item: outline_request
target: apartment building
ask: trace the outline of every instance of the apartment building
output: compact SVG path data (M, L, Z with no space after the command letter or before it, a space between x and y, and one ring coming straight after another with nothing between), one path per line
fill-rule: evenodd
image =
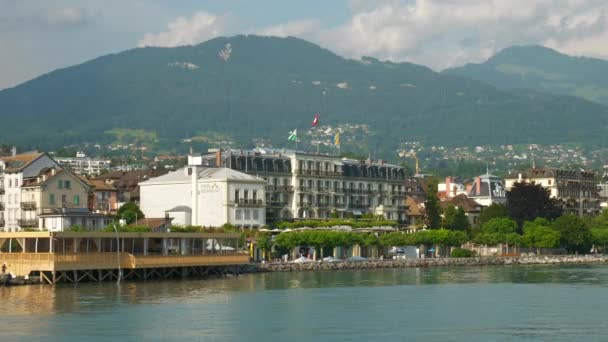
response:
M507 200L505 187L501 178L491 174L487 173L475 178L474 183L467 185L467 196L478 203L483 206L489 206L494 203L501 204L506 204Z
M601 200L600 193L598 189L599 181L595 173L578 170L572 170L544 167L542 168L534 168L524 171L511 173L505 180L506 190L510 190L515 182L525 182L538 184L549 190L551 197L559 199L562 205L564 213L582 216L595 216L601 212Z
M101 173L110 169L111 165L111 161L107 159L99 159L88 157L82 152L78 152L76 157L55 157L54 159L61 165L65 168L77 174L90 176L92 177L100 175Z
M233 150L222 151L218 150L202 155L203 166L229 168L264 179L266 183L266 217L268 221L295 219L342 217L356 217L367 213L384 216L384 218L406 222L405 189L405 175L402 167L381 161L343 159L337 156L313 154L292 151L264 149L257 148L251 151Z

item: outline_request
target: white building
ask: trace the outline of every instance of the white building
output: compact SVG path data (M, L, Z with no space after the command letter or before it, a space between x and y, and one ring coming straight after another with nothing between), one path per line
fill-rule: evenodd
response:
M388 219L406 223L405 188L405 175L402 167L381 161L343 159L336 156L255 148L253 151L232 150L226 151L216 151L202 156L204 166L229 168L262 178L266 181L267 221L277 220L330 218L333 214L341 217L360 216L367 213L383 216Z
M78 174L91 176L91 177L100 175L104 171L110 170L111 165L111 161L104 159L96 159L88 157L82 152L78 152L76 157L56 157L55 160L65 168L74 172Z
M140 183L140 208L147 217L163 217L167 215L172 218L175 225L192 225L218 227L227 223L246 228L256 228L264 225L266 220L265 213L265 180L227 168L210 168L200 167L200 157L189 157L189 166L159 177ZM195 197L193 194L195 188L197 189Z
M43 169L48 169L60 166L55 161L45 153L29 153L19 155L15 154L9 157L0 157L0 231L17 231L21 230L20 222L22 223L28 208L22 208L22 189L24 180L37 177Z

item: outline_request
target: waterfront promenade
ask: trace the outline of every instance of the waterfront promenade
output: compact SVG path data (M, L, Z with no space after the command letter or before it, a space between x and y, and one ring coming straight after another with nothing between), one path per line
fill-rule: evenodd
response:
M208 274L221 274L231 267L249 264L249 255L239 252L239 234L227 233L118 233L96 232L16 232L14 233L0 233L0 263L6 263L7 271L16 277L39 277L41 282L52 284L59 282L103 281L103 280L160 278L164 279L176 276L200 276Z

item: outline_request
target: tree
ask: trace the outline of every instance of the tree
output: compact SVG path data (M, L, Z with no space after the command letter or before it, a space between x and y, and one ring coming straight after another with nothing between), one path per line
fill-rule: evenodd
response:
M592 243L592 235L590 230L586 223L580 218L571 214L567 214L556 219L553 223L554 228L561 233L561 245L570 253L589 253Z
M465 212L463 208L452 206L454 205L448 205L444 210L444 216L442 222L442 226L444 229L461 231L465 231L470 228L470 224Z
M608 209L604 209L600 214L592 219L589 225L590 230L591 229L608 229Z
M522 237L522 242L529 247L536 248L538 254L540 254L540 248L554 248L559 246L561 233L552 228L549 221L543 218L538 218L531 222L529 221L524 223L523 229L524 233Z
M508 207L509 216L515 220L521 229L525 221L531 221L539 217L545 218L551 220L560 216L562 212L561 205L557 199L550 198L549 190L543 188L540 184L521 182L515 182L511 190L507 192Z
M496 203L492 203L491 205L483 209L480 215L480 222L482 225L492 219L495 218L509 217L509 213L508 209L505 205Z
M516 245L520 244L520 236L516 233L517 229L517 223L513 220L507 217L500 217L496 218L493 218L483 224L481 233L474 238L475 243L488 245L505 244L507 245L507 254L509 251L509 245Z
M116 216L120 219L125 219L127 224L131 224L135 223L138 219L145 218L143 213L135 202L127 202L118 209Z
M599 229L595 228L597 229L591 229L592 241L596 248L599 246L602 246L602 250L604 254L606 251L606 245L608 245L608 229Z
M439 199L437 193L437 189L438 181L434 178L430 178L427 185L425 205L425 222L426 226L430 229L439 229L441 225L441 219L440 212Z
M258 232L256 235L255 239L259 248L261 248L262 252L262 258L266 260L267 253L272 247L272 239L270 234L268 233Z

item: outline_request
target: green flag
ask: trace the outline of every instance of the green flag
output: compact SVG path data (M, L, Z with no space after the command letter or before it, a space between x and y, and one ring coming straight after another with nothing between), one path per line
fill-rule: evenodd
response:
M290 134L288 138L288 141L297 141L297 129L294 129Z

